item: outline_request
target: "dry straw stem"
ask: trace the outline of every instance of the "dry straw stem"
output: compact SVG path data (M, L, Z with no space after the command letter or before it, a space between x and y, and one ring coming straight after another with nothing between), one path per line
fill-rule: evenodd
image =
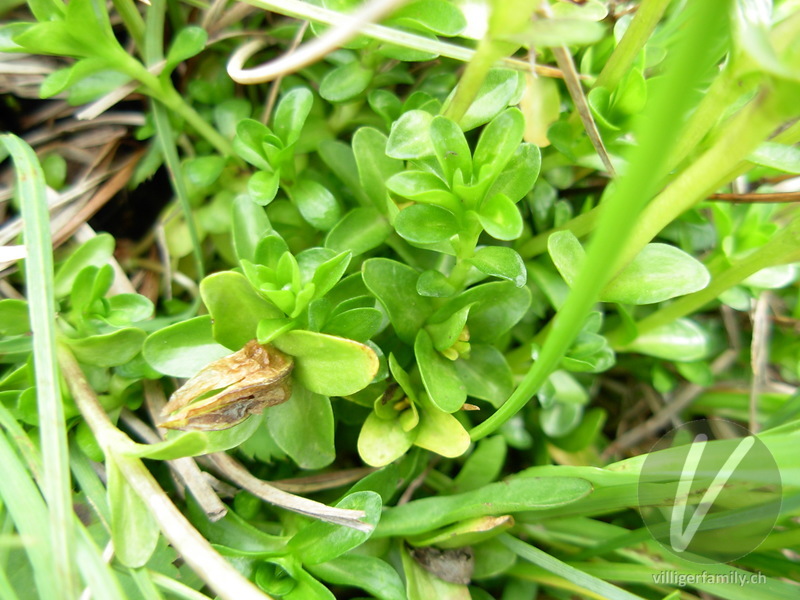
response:
M366 532L372 532L373 526L358 519L365 516L364 511L329 507L323 504L285 492L254 476L237 461L225 453L220 452L209 456L210 460L219 472L227 478L256 496L270 503L292 511L324 521L348 527Z
M269 600L270 596L263 593L228 563L192 525L171 501L141 460L121 453L126 448L135 447L134 442L112 424L69 349L59 344L58 353L60 367L81 414L105 452L112 454L124 477L149 509L165 536L190 567L224 600Z
M467 62L474 56L476 50L427 38L373 23L402 4L404 0L373 0L351 15L329 10L296 0L247 0L248 4L292 17L326 24L335 25L321 36L278 58L253 68L245 69L243 64L265 45L264 40L253 40L235 51L229 61L227 69L232 79L242 84L257 84L290 74L323 58L329 53L360 34L395 45L434 53L445 57ZM530 66L526 61L507 58L500 64L520 70L529 70ZM535 71L542 76L562 77L560 70L536 65Z

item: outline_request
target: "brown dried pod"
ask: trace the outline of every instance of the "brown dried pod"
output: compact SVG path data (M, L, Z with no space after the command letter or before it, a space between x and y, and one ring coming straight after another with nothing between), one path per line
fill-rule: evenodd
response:
M171 395L161 414L167 419L158 426L171 429L212 431L230 428L242 422L251 415L261 413L263 409L287 401L291 395L291 373L293 366L293 360L273 347L259 344L256 340L251 340L239 351L210 363Z
M410 555L422 568L443 580L453 583L466 585L470 583L474 567L474 553L470 547L443 550L429 546L409 548Z

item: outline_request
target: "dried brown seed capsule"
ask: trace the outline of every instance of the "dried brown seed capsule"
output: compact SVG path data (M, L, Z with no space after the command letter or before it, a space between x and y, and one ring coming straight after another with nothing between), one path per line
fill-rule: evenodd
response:
M265 408L285 402L291 395L291 373L293 366L292 359L271 346L259 344L256 340L251 340L239 351L210 363L171 395L161 414L167 419L158 426L171 429L212 431L230 428L242 422L252 414L260 414Z

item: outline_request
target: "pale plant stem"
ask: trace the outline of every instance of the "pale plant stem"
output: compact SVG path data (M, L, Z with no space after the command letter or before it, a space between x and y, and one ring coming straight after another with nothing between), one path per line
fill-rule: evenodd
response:
M101 405L77 362L68 348L58 345L59 363L73 397L84 419L106 454L110 454L125 478L150 511L165 536L190 567L224 600L270 600L269 596L258 589L212 548L210 544L189 522L173 503L140 459L124 454L126 449L130 450L136 446L127 436L113 425Z
M469 63L477 53L474 49L425 37L397 29L373 23L366 23L360 29L359 34L365 35L377 40L403 47L431 53ZM353 19L347 15L298 0L246 0L249 5L295 18L331 25L341 24L344 19ZM530 70L530 66L526 60L504 58L497 65L524 71ZM562 74L558 69L536 64L536 73L544 76L561 78ZM239 63L243 64L245 57Z
M604 66L595 83L595 87L605 87L609 89L614 89L624 75L631 67L639 52L643 48L662 16L670 0L642 0L630 25L609 59Z
M261 117L261 121L265 126L269 121L275 105L280 88L281 83L284 77L281 75L272 82L270 88L263 113ZM287 51L289 54L295 51L302 41L308 26L308 21L301 24Z
M643 209L624 252L620 253L616 266L621 267L626 264L669 223L715 190L718 184L714 175L733 162L743 159L777 127L782 120L769 108L770 94L766 92L765 97L757 98L735 116L713 146L682 172Z
M368 532L372 530L372 526L359 520L365 513L359 510L335 508L298 496L285 492L254 476L234 459L225 453L209 454L209 458L216 468L226 477L251 493L274 505L321 520Z
M753 330L751 344L751 361L752 375L749 398L749 431L756 434L760 428L758 418L758 405L759 397L766 384L766 376L769 360L769 337L770 331L769 304L770 292L762 291L756 300L752 315Z
M228 62L228 72L232 79L243 84L263 83L294 72L319 60L335 49L343 45L358 35L365 25L378 20L387 15L407 0L371 0L352 15L340 15L339 23L320 36L294 50L257 67L244 69L244 62L258 49L264 44L261 40L250 42L235 52Z

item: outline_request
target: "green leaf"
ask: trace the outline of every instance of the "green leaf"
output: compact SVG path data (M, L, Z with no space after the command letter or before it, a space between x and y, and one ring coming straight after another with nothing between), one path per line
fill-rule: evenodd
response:
M116 557L127 567L136 568L144 566L154 552L160 536L160 531L150 512L148 505L143 501L124 477L113 455L108 455L106 461L108 484L107 494L111 517L111 538L114 544ZM124 457L117 460L129 460Z
M571 286L577 277L582 264L585 259L585 250L576 236L570 230L556 231L548 237L547 242L548 251L554 264L567 284Z
M309 566L309 571L317 577L331 584L355 587L361 588L380 600L406 600L405 589L398 573L386 562L376 557L354 554L344 554L332 560Z
M687 319L679 319L671 323L654 329L639 336L625 347L625 351L637 352L671 361L691 362L707 358L710 350L710 342L707 335L697 324Z
M453 415L439 409L424 402L419 424L416 430L417 434L413 444L449 458L453 458L462 455L468 448L470 444L470 438L468 433L457 419Z
M47 76L42 83L39 92L41 98L49 98L61 93L81 81L109 67L109 61L102 57L91 57L78 60L72 65L68 67L54 71Z
M656 243L650 243L604 288L600 300L630 304L652 304L705 289L710 280L710 275L704 265L685 252L671 245Z
M320 96L329 102L336 103L346 102L355 98L363 93L368 87L372 80L373 74L372 70L362 66L359 61L355 60L349 63L337 67L329 71L321 81L319 89Z
M315 268L311 281L315 288L314 298L321 298L331 290L341 279L350 263L351 255L349 252L345 251L325 261Z
M388 189L399 196L420 202L440 205L455 213L461 212L460 205L457 199L450 191L446 184L438 177L432 173L421 171L409 170L394 175L385 183Z
M386 420L378 416L375 412L371 412L362 425L357 444L359 455L366 464L375 467L381 467L387 465L405 454L412 445L418 432L414 429L407 431L402 427L399 419Z
M326 396L348 396L364 388L373 380L379 365L375 352L369 347L354 341L304 330L294 330L277 337L273 343L278 349L295 358L294 376L310 391Z
M284 143L288 147L295 143L299 138L304 125L313 105L314 100L312 92L306 87L296 87L285 94L280 101L276 109L273 122L274 132Z
M199 188L207 188L217 181L225 166L226 160L224 157L216 155L210 155L196 157L186 160L183 164L183 173L192 186Z
M524 263L520 255L512 248L497 246L488 246L478 250L468 261L480 271L488 275L494 276L511 281L518 287L522 287L526 284L527 276Z
M473 305L470 310L468 324L472 342L491 343L508 331L525 315L531 302L531 294L527 287L519 288L510 282L503 281L480 284L469 289L450 300L431 317L431 322L441 322L450 315L468 305Z
M135 328L125 328L111 333L75 339L67 338L63 340L70 348L77 359L83 363L104 367L118 366L130 361L142 348L146 335L143 330Z
M15 299L4 299L0 301L0 335L7 336L21 335L30 332L31 328L30 326L27 301Z
M541 153L538 147L528 143L523 143L515 151L486 194L488 198L499 193L508 197L515 204L531 191L538 177L541 165Z
M328 320L324 327L324 333L361 342L366 342L380 331L384 318L383 313L375 308L363 307L349 310L337 314Z
M323 162L354 196L361 206L370 206L371 200L359 182L358 169L354 152L351 145L337 140L327 139L321 141L317 150Z
M231 350L217 343L214 339L212 331L212 319L208 314L168 326L153 333L146 339L142 350L144 358L150 366L159 372L172 377L188 378L194 375L209 363L230 354Z
M509 69L491 69L480 88L476 97L459 124L464 131L469 131L492 120L508 106L515 103L524 85L524 79L522 73ZM475 159L476 169L479 163Z
M553 405L542 409L540 415L540 424L545 434L551 437L558 437L566 435L570 433L579 425L583 412L583 406L577 404L565 402L555 402Z
M271 319L283 317L283 313L276 307L262 298L243 275L232 271L224 271L207 276L200 284L200 293L213 321L213 336L216 341L231 350L238 350L251 340L255 339L259 322L264 319Z
M387 156L387 137L376 129L369 127L363 127L354 132L352 144L361 185L375 206L384 216L389 216L388 209L388 195L385 182L393 175L402 171L404 166L402 161Z
M503 353L494 346L486 344L470 344L469 356L463 356L454 363L458 376L465 386L468 396L487 401L496 408L500 407L514 390L513 375Z
M589 45L601 40L606 29L599 23L585 19L573 18L556 18L551 19L532 21L522 33L507 37L509 41L531 44L540 47L553 47L573 45Z
M430 129L433 118L432 114L424 110L412 110L405 113L393 123L385 150L388 156L397 159L417 159L433 155L434 150L430 136Z
M485 438L479 442L474 450L470 455L453 481L452 493L460 493L478 489L493 482L501 474L507 452L507 444L502 436L497 435Z
M445 275L438 271L432 270L427 270L420 274L416 286L417 293L421 296L432 297L449 297L455 294L457 290Z
M110 234L102 233L81 244L55 272L54 293L56 298L66 297L70 292L76 277L85 267L90 266L100 267L107 263L112 257L115 245L115 240Z
M325 239L325 247L338 252L350 251L354 257L378 247L385 242L392 231L392 227L379 211L371 207L359 207L347 212L328 233Z
M332 228L341 217L341 210L336 199L330 191L318 182L306 178L295 183L287 192L305 220L317 229L326 231Z
M462 337L471 306L467 305L452 314L446 320L439 322L430 322L426 325L426 329L432 338L433 344L436 350L443 352L455 344Z
M382 89L376 89L370 91L367 97L370 108L386 122L387 128L389 128L393 122L399 118L403 110L403 104L396 94L390 91Z
M285 402L271 407L264 412L270 435L277 445L302 469L318 469L328 466L336 457L334 442L334 417L329 398L309 391L302 386L294 384L291 398Z
M399 262L383 258L374 258L363 262L363 280L368 289L383 305L398 336L408 344L413 344L417 333L433 311L432 300L417 293L416 286L419 275L417 271Z
M520 477L509 480L490 484L468 492L446 496L436 496L413 501L386 510L373 537L406 536L421 533L459 521L490 515L500 515L523 511L541 510L573 503L592 493L592 486L587 480L575 477Z
M391 14L391 23L412 29L450 37L458 35L466 26L466 19L457 6L443 0L420 0L403 5Z
M791 264L780 265L759 270L742 281L742 285L762 289L779 289L787 286L797 280L798 276L798 266Z
M435 153L445 175L447 182L452 185L454 173L460 169L463 181L468 182L472 179L472 161L471 150L461 129L454 121L442 116L436 116L431 123L430 134Z
M458 233L460 229L458 219L449 211L436 205L414 204L400 211L396 218L394 225L399 235L408 241L414 243L427 244L445 242Z
M734 9L732 13L737 45L761 70L781 78L797 81L800 77L797 65L787 63L781 59L772 43L772 39L775 35L772 30L772 3L759 0L737 0L733 3Z
M267 136L271 134L271 130L261 123L253 119L243 119L237 124L236 131L236 135L233 141L233 147L235 152L246 161L256 167L262 170L269 171L273 170L267 159L263 145L263 141Z
M800 149L793 146L771 142L763 142L747 159L753 163L791 173L796 174L800 173Z
M422 328L417 334L414 346L414 351L417 363L423 383L434 406L447 413L451 413L459 410L466 400L466 388L458 376L453 362L443 356L435 350L430 335Z
M214 431L168 431L165 441L153 444L137 444L132 448L119 451L127 456L157 460L170 460L190 456L195 456L217 452L222 452L241 445L261 428L263 423L261 415L254 415L235 426L224 430Z
M255 251L262 239L273 231L264 209L257 205L246 196L240 196L235 199L233 207L233 240L237 258L253 261L255 260Z
M204 50L207 41L208 35L204 28L196 26L188 26L181 29L175 36L166 57L166 63L164 69L164 73L169 73L180 63L198 54Z
M365 531L321 521L315 521L302 529L291 539L288 545L288 550L301 559L304 564L313 565L329 561L361 545L370 537L372 531ZM370 491L362 491L350 494L336 504L337 508L361 510L367 514L360 520L374 527L381 518L381 499L379 495Z
M525 124L523 114L517 108L511 108L506 110L493 119L482 132L474 153L473 159L474 169L480 180L494 177L502 171L519 147L523 137Z
M277 194L280 183L280 171L258 171L249 178L247 186L247 190L254 203L260 206L265 206L272 202Z
M497 194L483 201L478 212L479 221L486 232L497 240L510 241L517 239L522 234L523 228L522 216L515 204L506 196L502 194Z
M694 258L676 247L664 244L653 243L647 245L603 290L600 300L630 304L648 304L660 302L674 297L691 293L704 288L710 280L710 276L706 268ZM553 233L548 239L548 250L555 265L568 284L572 285L584 259L585 253L580 243L571 231L566 230Z
M584 388L572 375L562 370L556 370L548 377L547 381L536 395L541 405L546 408L551 406L558 402L567 404L584 405L588 402L589 398L588 392Z
M107 299L108 312L104 319L109 324L119 327L123 327L128 325L146 320L152 316L154 309L153 303L147 298L138 294L118 294Z
M568 452L579 452L595 442L599 434L601 433L606 420L606 411L599 408L592 408L584 414L579 424L565 436L552 439L552 442Z

